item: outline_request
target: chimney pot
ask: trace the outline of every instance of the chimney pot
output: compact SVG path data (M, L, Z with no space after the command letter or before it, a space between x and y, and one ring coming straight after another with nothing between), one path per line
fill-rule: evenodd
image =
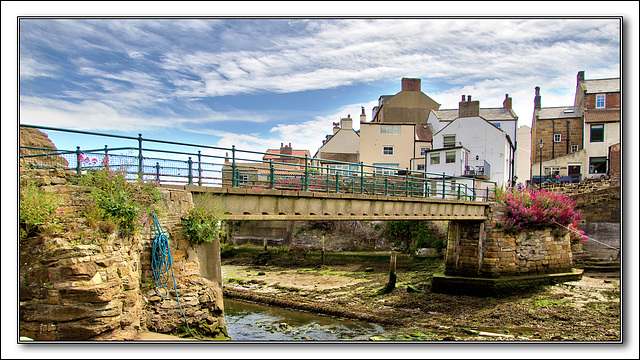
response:
M470 102L471 100L471 95L468 95L467 97L467 101Z
M463 95L462 94L462 98L461 101L464 102L465 101L465 97L467 96Z

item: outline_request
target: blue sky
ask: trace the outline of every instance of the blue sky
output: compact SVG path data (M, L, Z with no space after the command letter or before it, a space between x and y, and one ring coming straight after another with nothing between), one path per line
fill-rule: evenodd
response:
M577 71L584 70L588 79L620 76L620 25L618 19L531 19L521 18L501 19L425 18L323 19L301 18L253 19L175 18L21 19L19 30L19 97L20 123L121 134L159 139L262 151L278 147L283 142L315 153L325 135L331 133L332 123L349 114L357 119L363 105L368 119L380 96L399 93L401 77L421 78L423 91L446 109L457 108L461 94L471 95L484 107L501 107L506 93L510 95L521 125L531 125L534 86L541 86L542 106L572 105ZM54 132L47 132L58 148L74 149L76 145L89 146L81 140Z

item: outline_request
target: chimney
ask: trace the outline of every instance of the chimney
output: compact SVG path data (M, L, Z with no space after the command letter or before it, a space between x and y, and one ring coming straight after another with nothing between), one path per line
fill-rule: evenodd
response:
M536 86L535 89L534 106L534 110L538 110L541 109L541 100L540 91L540 87Z
M363 107L361 107L362 111L360 117L360 123L362 123L366 122L365 108Z
M458 117L461 118L471 117L475 117L479 116L479 101L471 101L471 95L468 95L465 102L465 95L462 95L462 100L459 104L459 108Z
M579 84L585 81L584 74L586 72L582 71L579 71L577 74L577 84Z
M288 146L282 146L282 142L281 145L280 154L287 155L292 155L292 149L291 144L290 142Z
M333 125L333 135L335 135L340 129L340 122L334 122Z
M509 110L513 109L512 108L512 98L510 98L508 94L505 95L505 99L503 102L503 108Z
M353 127L353 121L350 117L350 115L349 114L347 118L342 118L341 121L341 129L352 129Z
M421 91L421 79L417 78L402 78L402 91Z

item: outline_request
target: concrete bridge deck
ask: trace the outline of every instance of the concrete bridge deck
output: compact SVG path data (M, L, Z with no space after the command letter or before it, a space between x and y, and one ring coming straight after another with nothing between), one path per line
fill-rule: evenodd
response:
M485 212L490 203L486 202L443 199L439 198L425 198L356 194L308 192L303 191L216 187L203 187L191 185L179 186L162 185L169 188L183 189L192 193L194 201L208 197L220 202L226 213L227 220L347 220L381 221L388 220L465 220L482 221L487 219Z

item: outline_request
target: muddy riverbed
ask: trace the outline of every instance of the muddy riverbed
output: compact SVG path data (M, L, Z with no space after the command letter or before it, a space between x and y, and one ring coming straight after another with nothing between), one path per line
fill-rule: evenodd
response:
M240 299L264 304L374 323L384 327L384 332L360 340L403 341L620 341L620 273L585 273L581 280L543 287L526 293L496 298L486 298L437 294L430 291L432 274L443 271L443 259L400 257L398 262L396 288L388 294L379 293L389 279L389 262L382 257L328 256L324 266L320 265L318 257L285 251L238 254L223 258L224 293L226 298Z

